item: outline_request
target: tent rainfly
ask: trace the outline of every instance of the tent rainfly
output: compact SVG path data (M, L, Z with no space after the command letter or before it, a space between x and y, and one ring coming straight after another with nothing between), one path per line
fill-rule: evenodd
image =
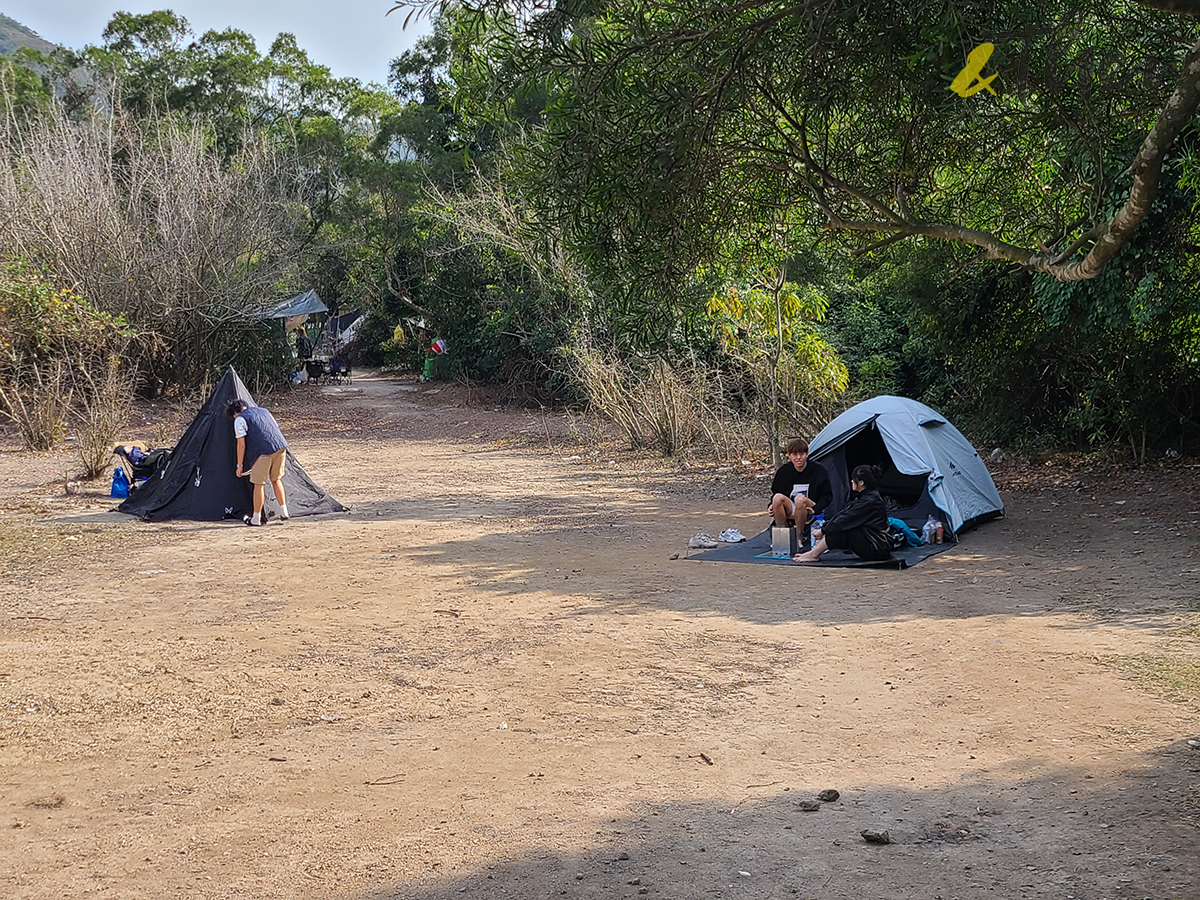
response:
M820 432L810 445L809 458L827 467L834 489L834 498L825 515L838 512L847 503L849 475L859 464L877 465L882 471L880 492L896 501L899 507L889 511L889 515L902 519L918 532L930 514L938 517L954 535L967 525L1002 515L1004 507L993 481L979 454L956 428L932 408L911 399L884 395L859 403L835 418Z
M268 319L288 319L299 316L328 312L328 308L320 299L315 290L310 290L263 310L262 317Z
M230 401L238 397L251 406L257 405L232 366L214 389L174 448L166 465L148 480L133 490L117 510L150 521L177 519L204 520L239 519L253 509L250 479L236 477L236 450L232 419L224 412ZM316 486L288 449L283 481L290 517L296 517L344 511L345 507ZM278 513L278 506L268 482L264 510L269 515Z

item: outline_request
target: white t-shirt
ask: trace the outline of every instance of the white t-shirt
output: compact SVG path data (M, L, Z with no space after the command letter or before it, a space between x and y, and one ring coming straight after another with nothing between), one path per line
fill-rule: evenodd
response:
M244 418L240 414L233 419L233 425L235 438L243 438L247 436L248 432L248 426Z

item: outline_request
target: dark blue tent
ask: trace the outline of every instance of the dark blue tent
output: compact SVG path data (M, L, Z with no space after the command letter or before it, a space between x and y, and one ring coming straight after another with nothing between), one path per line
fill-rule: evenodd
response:
M176 519L203 520L239 519L252 510L251 486L247 477L236 478L236 448L232 419L226 415L225 408L232 399L240 398L252 406L257 405L236 373L231 367L219 382L174 448L167 463L145 482L133 489L118 511L138 516L149 521ZM283 480L290 517L296 517L344 511L345 507L317 486L288 450ZM278 511L269 482L264 512L270 516Z

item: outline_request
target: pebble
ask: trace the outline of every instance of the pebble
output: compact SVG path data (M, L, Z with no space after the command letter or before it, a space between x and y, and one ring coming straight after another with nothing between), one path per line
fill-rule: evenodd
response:
M889 832L885 830L874 830L867 829L860 832L866 842L876 844L889 844L892 842Z
M809 811L818 811L821 807L819 802L811 800L803 800L798 802L797 806L799 810L808 812Z
M833 802L839 799L840 795L839 791L835 789L827 789L817 793L817 799L824 802Z

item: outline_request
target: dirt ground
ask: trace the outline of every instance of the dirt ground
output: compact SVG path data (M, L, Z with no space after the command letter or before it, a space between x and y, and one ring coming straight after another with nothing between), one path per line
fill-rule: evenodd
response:
M0 462L0 896L15 898L670 898L1026 898L1183 900L1200 896L1200 739L1200 499L1194 462L1137 471L1002 462L996 474L1008 515L968 533L956 548L903 572L715 563L683 558L689 535L736 526L749 535L764 525L766 462L720 467L633 456L582 419L493 408L453 387L414 386L368 373L349 387L304 388L269 400L306 471L351 511L253 529L227 523L146 524L118 514L100 486L66 486L75 467L70 453L22 454L8 435ZM190 413L178 406L144 404L129 437L171 442ZM800 806L825 788L841 794L810 812ZM863 829L887 830L892 844L867 844Z

